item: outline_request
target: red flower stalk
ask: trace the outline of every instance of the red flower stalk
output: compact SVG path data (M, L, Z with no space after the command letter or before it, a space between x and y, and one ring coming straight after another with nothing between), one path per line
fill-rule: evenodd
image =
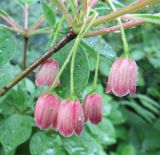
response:
M121 97L126 95L129 94L133 97L135 95L137 83L138 69L138 68L135 61L133 59L123 58L118 58L113 64L110 71L109 78L106 90L106 93L109 93L111 91L117 96Z
M102 97L96 93L92 93L94 94L88 94L85 98L83 104L83 108L85 117L85 121L89 120L91 122L94 124L97 124L101 122L102 118Z
M39 128L46 129L50 127L56 126L56 122L59 108L60 104L60 98L57 96L55 96L51 94L47 94L47 92L44 92L38 99L35 107L34 116L35 122Z

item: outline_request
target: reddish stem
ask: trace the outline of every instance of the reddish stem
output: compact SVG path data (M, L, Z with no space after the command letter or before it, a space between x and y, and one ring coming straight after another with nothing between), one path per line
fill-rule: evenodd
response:
M114 26L106 28L105 28L98 30L90 32L87 33L85 37L89 37L101 35L106 35L106 34L120 30L120 26L118 25ZM133 20L128 22L127 22L123 24L124 29L125 29L135 26L145 23L144 21L140 20Z
M28 30L28 24L29 10L27 3L24 8L24 31L27 32Z
M20 32L22 31L22 27L16 23L11 19L4 15L0 13L0 17L4 20L17 31Z
M32 32L38 28L45 20L44 16L42 16L30 27L29 32Z

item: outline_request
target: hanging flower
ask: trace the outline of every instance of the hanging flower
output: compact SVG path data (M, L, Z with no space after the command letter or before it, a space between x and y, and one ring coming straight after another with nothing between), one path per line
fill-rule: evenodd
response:
M135 61L133 59L125 58L118 58L113 64L110 71L109 78L106 90L106 93L109 93L111 91L117 96L121 97L126 95L129 94L133 97L135 95L137 83L138 73L138 68Z
M92 93L94 94L88 94L85 98L83 104L83 108L85 117L85 121L89 120L91 122L94 124L97 124L101 122L102 118L102 97L96 93Z
M58 114L57 123L57 129L60 133L62 135L65 137L68 137L75 133L79 136L82 131L84 122L84 116L82 107L79 101L78 100L72 101L71 102L68 98L67 100L62 101Z
M58 74L59 70L59 65L57 61L53 59L51 60L47 60L39 67L37 72L36 75L36 79L35 81L37 86L40 87L44 85L48 85L46 86L50 87L55 79L57 74ZM56 85L57 87L60 82L58 81Z
M57 117L60 104L60 98L57 96L50 94L49 94L46 92L44 92L38 99L35 107L34 116L35 122L39 128L46 129L50 127L56 126Z

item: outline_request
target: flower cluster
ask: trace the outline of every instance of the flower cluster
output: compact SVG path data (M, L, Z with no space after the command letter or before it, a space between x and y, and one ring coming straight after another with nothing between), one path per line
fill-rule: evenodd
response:
M67 99L61 101L59 96L52 94L48 92L43 92L41 96L38 98L35 109L34 115L35 121L38 127L42 129L55 128L59 133L65 137L68 137L74 134L78 135L82 132L85 121L89 121L94 124L100 123L102 119L102 98L99 94L95 93L87 94L84 99L82 105L77 99L73 100ZM111 91L117 96L121 97L129 94L133 97L135 95L137 82L138 68L135 61L133 59L125 58L118 58L113 64L109 75L109 79L107 85L106 92L108 93ZM38 87L43 86L41 85L46 85L50 87L55 79L59 70L58 61L51 59L53 60L46 60L39 68L39 70L36 75L36 83ZM55 85L58 86L60 82Z
M38 127L42 129L55 128L59 133L65 137L68 137L74 134L78 135L82 132L84 124L84 121L90 120L92 123L97 124L101 121L102 115L102 100L100 96L98 94L88 95L87 96L84 101L83 106L82 106L78 100L76 100L72 101L68 99L60 101L59 97L46 92L43 92L41 96L38 98L35 109L34 115L35 121Z
M59 133L65 137L68 137L74 134L78 135L82 132L84 124L84 122L88 120L94 124L98 124L101 121L102 117L102 98L97 93L89 94L84 98L83 105L77 100L78 99L74 100L66 99L61 101L59 96L51 94L52 93L47 92L43 92L39 98L38 99L35 108L34 116L35 122L39 128L44 129L53 128L60 132ZM39 68L39 69L36 75L36 83L38 87L44 85L51 86L51 85L55 79L56 75L58 72L59 68L58 63L57 61L52 59L53 60L48 60L43 63Z

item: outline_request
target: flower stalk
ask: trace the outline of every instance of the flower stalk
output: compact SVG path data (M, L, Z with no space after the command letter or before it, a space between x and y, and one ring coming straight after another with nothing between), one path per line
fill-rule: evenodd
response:
M117 18L117 20L120 26L121 35L122 43L123 41L124 52L127 58L129 54L129 49L127 41L124 30L123 25L120 18L121 17ZM116 10L116 9L114 5L111 0L108 0L109 3L111 7L115 12Z
M76 52L79 44L86 32L89 30L93 23L96 18L97 14L97 13L94 14L90 23L88 25L87 22L89 16L90 10L89 8L87 11L87 12L86 16L84 20L84 23L80 32L77 38L79 37L80 38L76 41L78 42L75 42L75 49L73 46L73 53L71 63L71 71L70 86L70 92L71 98L73 95L73 97L75 96L74 83L74 77L73 79L74 75L74 67Z
M101 47L100 42L101 38L99 35L98 42L98 47L99 51L97 51L97 57L96 66L94 79L93 88L93 92L95 92L97 87L97 86L98 72L100 60L100 53Z

